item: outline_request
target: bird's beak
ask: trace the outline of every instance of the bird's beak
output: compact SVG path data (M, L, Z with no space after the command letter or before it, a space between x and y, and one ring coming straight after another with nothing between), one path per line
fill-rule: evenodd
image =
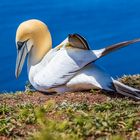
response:
M28 53L27 44L27 42L22 42L24 43L17 43L17 49L18 47L17 51L17 55L16 64L15 74L16 78L18 78L22 70L24 62Z

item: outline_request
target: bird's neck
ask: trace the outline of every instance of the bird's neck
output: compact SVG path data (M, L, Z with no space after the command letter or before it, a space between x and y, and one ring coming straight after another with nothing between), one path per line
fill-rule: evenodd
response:
M32 66L39 64L44 57L52 47L51 44L51 43L44 41L42 42L37 44L37 43L33 46L28 56L28 68L30 68Z
M32 37L33 43L33 48L32 46L30 53L29 51L28 60L28 69L32 66L34 66L40 63L43 58L52 47L52 40L51 35L48 29L44 29L44 30L39 32Z

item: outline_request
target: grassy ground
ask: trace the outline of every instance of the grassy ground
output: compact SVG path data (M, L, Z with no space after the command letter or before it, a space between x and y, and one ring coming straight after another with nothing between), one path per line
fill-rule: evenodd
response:
M113 93L106 93L102 91L98 90L93 90L86 92L81 92L71 93L46 95L38 92L19 92L12 94L0 94L0 139L4 140L11 139L20 139L43 140L84 140L92 140L96 139L101 140L125 140L131 139L140 140L140 101L135 101L131 99L125 98ZM130 85L134 87L140 88L140 75L134 76L126 76L120 79L124 83Z

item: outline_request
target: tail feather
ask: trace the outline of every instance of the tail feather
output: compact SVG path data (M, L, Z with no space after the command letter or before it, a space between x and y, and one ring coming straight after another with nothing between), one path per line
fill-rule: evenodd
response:
M122 83L118 81L113 79L113 83L115 87L117 92L121 94L135 99L140 100L140 90L133 88L129 86L125 85Z

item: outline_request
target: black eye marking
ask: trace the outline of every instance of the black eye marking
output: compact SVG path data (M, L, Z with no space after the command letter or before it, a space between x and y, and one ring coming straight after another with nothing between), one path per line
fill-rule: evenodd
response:
M25 42L22 42L18 41L17 44L18 50L20 50Z
M23 46L26 42L27 44L27 41L30 39L23 41L24 42L18 41L17 44L18 50L20 50Z

